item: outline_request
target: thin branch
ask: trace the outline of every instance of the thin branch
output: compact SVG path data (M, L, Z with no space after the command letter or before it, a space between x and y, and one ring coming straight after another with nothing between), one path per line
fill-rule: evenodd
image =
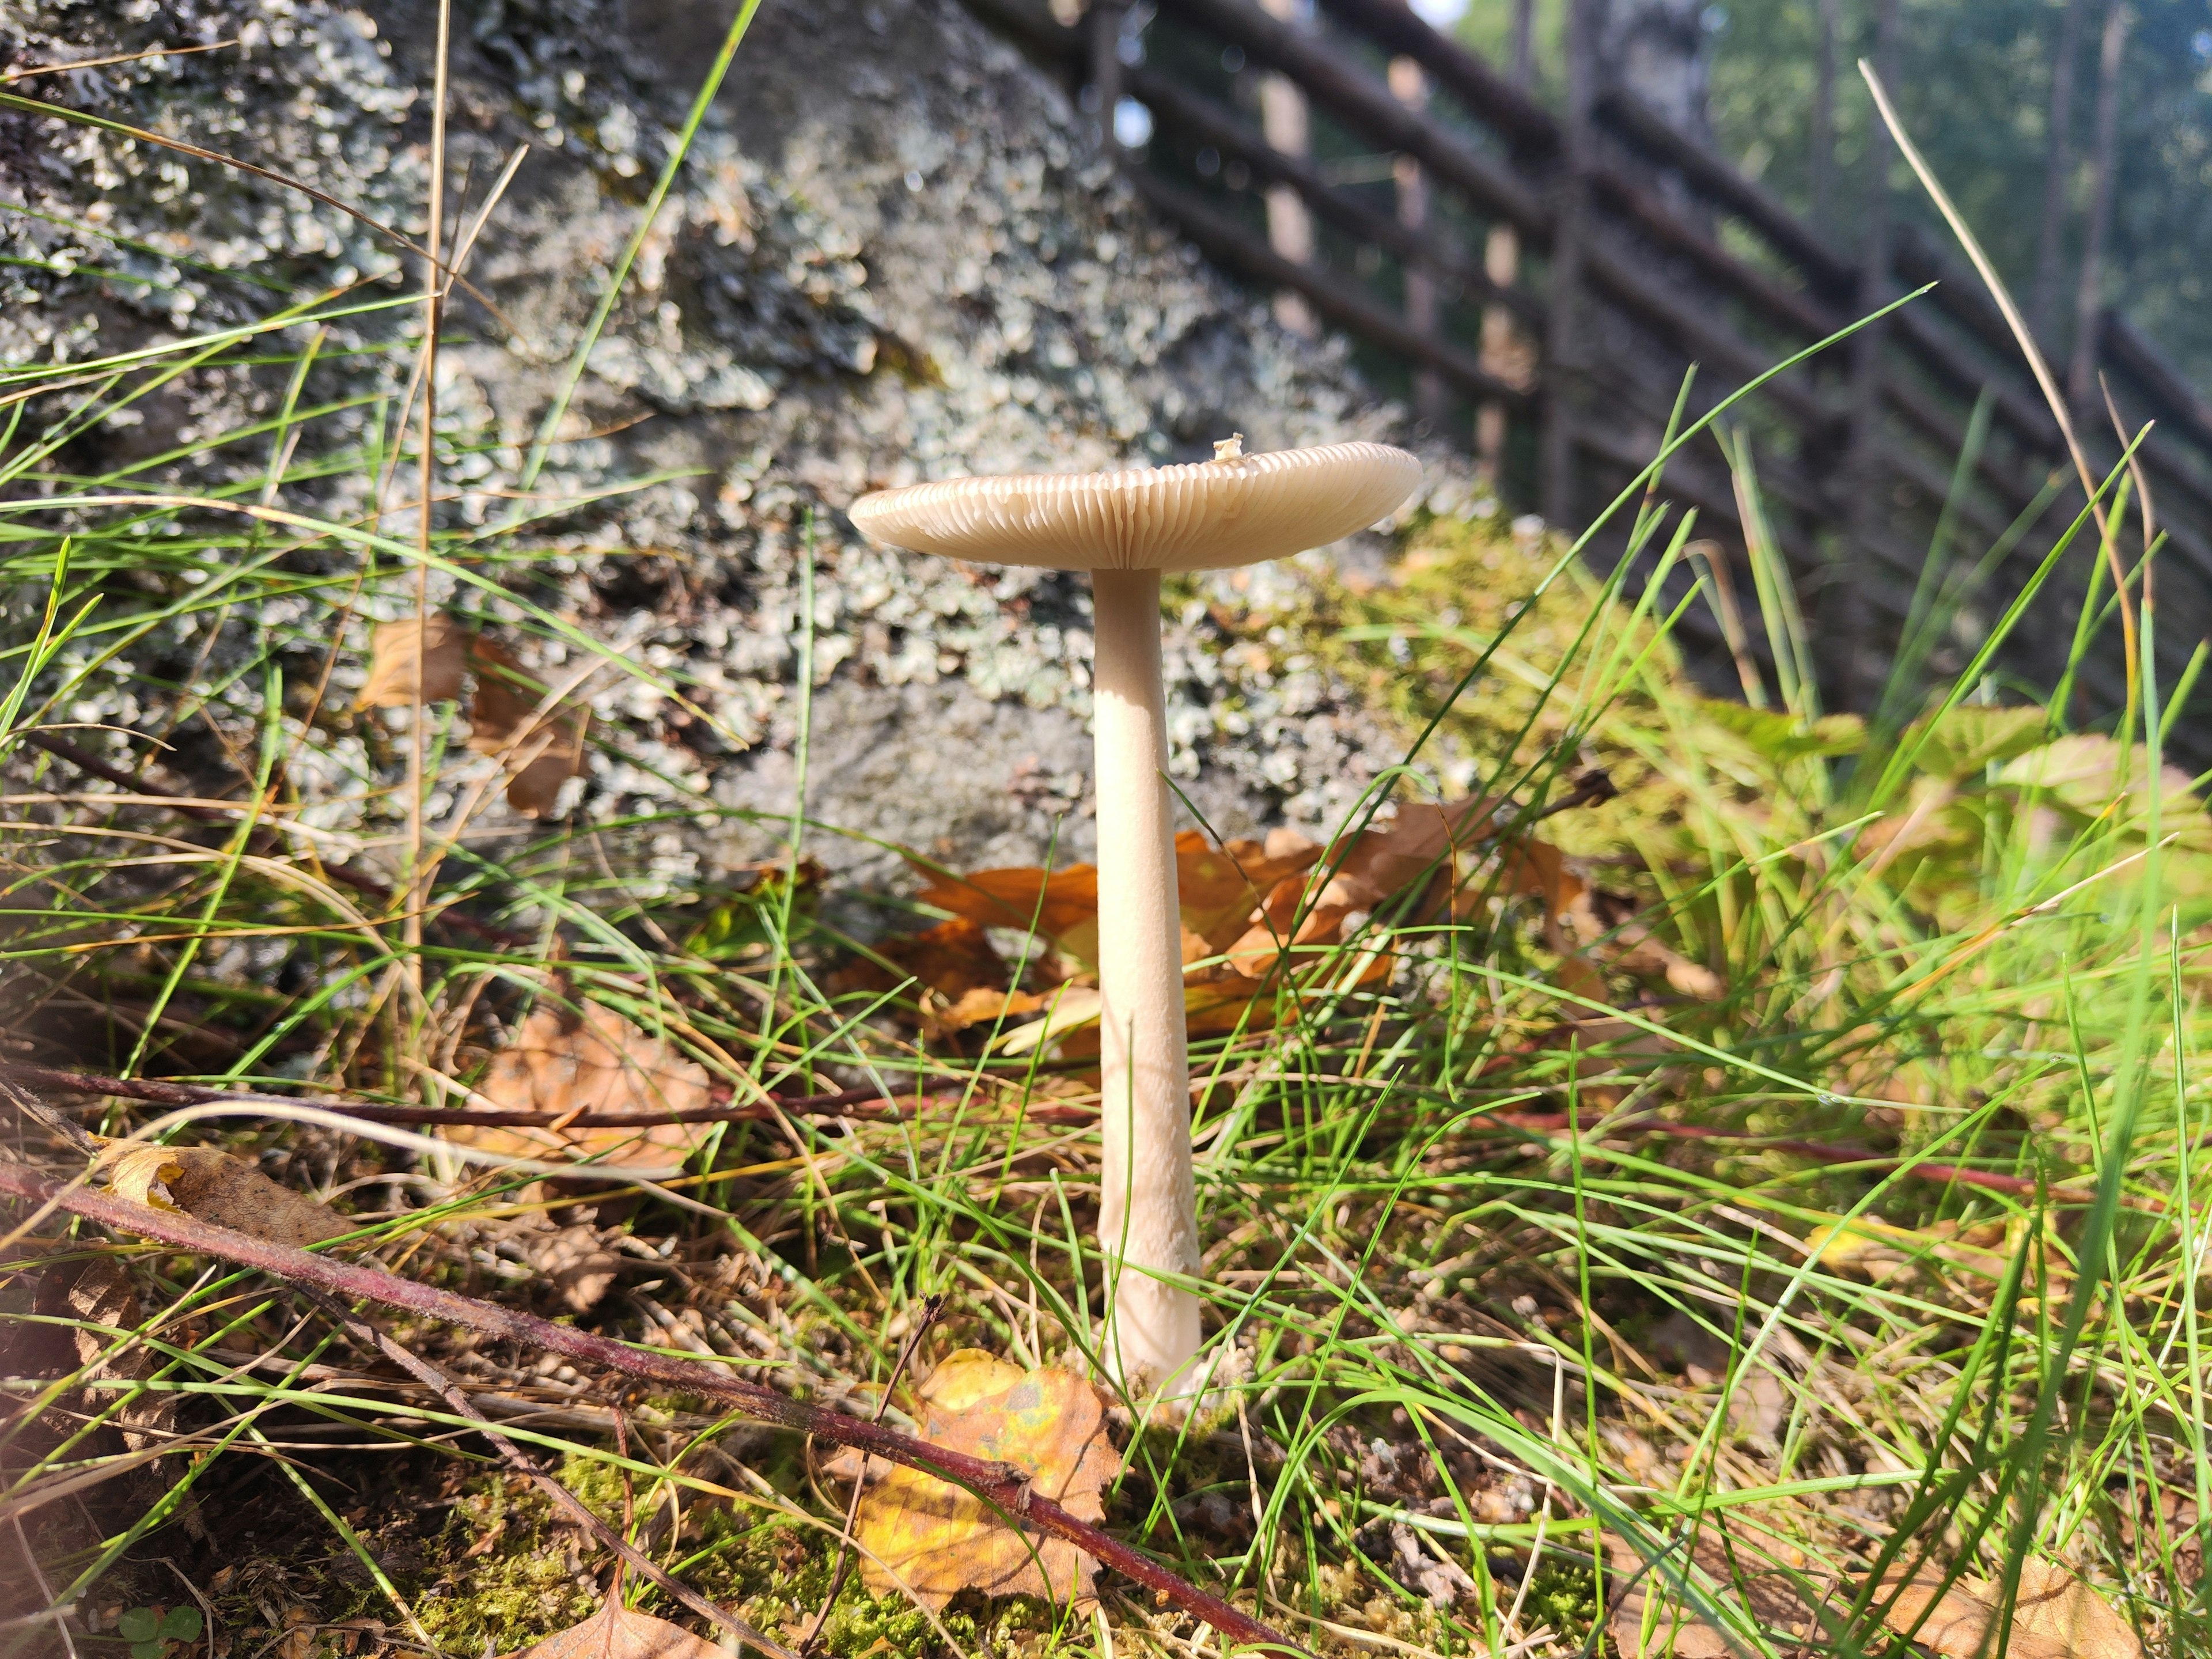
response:
M0 1159L0 1191L49 1212L60 1209L107 1226L349 1298L368 1300L725 1404L761 1421L885 1458L967 1489L1012 1521L1061 1538L1238 1644L1303 1656L1306 1650L1239 1608L1194 1586L1133 1547L1075 1516L1030 1486L1028 1476L1014 1466L943 1448L854 1417L805 1404L767 1387L702 1364L644 1350L368 1267L320 1256L51 1179L19 1163Z
M867 1483L866 1462L855 1476L839 1539L839 1547L830 1585L817 1613L806 1627L801 1638L801 1652L810 1656L819 1650L821 1636L848 1577L852 1561L852 1544L860 1507ZM943 1310L944 1296L935 1294L926 1300L914 1327L902 1343L870 1421L879 1425L898 1384L919 1346Z
M378 1350L429 1389L454 1413L471 1421L511 1468L530 1479L570 1518L633 1569L688 1608L775 1659L799 1659L799 1656L728 1611L673 1578L611 1527L499 1430L448 1376L336 1297L313 1289L304 1291L358 1341Z
M320 1098L306 1100L146 1079L123 1079L0 1060L0 1077L76 1093L142 1100L158 1104L317 1105L368 1121L482 1127L640 1127L663 1124L774 1121L778 1115L899 1120L902 1101L918 1113L926 1103L958 1098L948 1094L896 1096L872 1089L699 1109L624 1113L419 1108ZM1911 1162L1871 1149L1768 1135L1752 1131L1650 1120L1592 1125L1588 1133L1596 1136L1635 1135L1741 1143L1747 1149L1784 1152L1831 1164L1865 1165L1871 1170L2029 1197L2043 1191L2055 1205L2087 1204L2089 1195L2056 1187L2041 1187L2033 1179L1948 1164ZM1566 1129L1568 1115L1499 1108L1486 1113L1501 1130L1540 1133ZM1024 1114L1031 1121L1075 1126L1097 1121L1096 1106L1031 1106ZM2153 1199L2130 1200L2142 1208L2163 1208Z
M368 1121L479 1127L634 1127L663 1124L773 1121L777 1113L830 1117L878 1115L897 1118L902 1100L917 1112L925 1102L956 1098L949 1094L898 1096L872 1086L805 1097L769 1096L765 1100L693 1109L625 1112L434 1108L365 1103L326 1097L295 1097L149 1079L127 1079L0 1060L0 1076L68 1092L143 1101L168 1106L215 1104L318 1106ZM1096 1120L1096 1109L1031 1108L1027 1115L1034 1120L1080 1124ZM854 1109L873 1104L890 1109L873 1114Z

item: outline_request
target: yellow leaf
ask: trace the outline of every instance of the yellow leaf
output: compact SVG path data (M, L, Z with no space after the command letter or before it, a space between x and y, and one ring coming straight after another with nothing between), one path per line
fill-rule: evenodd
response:
M514 1656L510 1659L726 1659L718 1644L663 1620L623 1607L617 1599L608 1601L599 1611L580 1623L548 1637Z
M353 1231L352 1224L330 1208L266 1176L246 1163L213 1148L166 1146L133 1146L112 1157L105 1166L111 1191L131 1201L157 1210L189 1214L202 1221L300 1249Z
M412 616L378 625L373 632L370 674L356 705L362 708L410 707L417 701L417 682L420 678L420 701L428 703L459 697L474 635L441 612L419 619Z
M1081 1604L1093 1601L1097 1562L1063 1540L1010 1529L992 1509L963 1490L910 1468L871 1459L856 1528L866 1583L878 1595L903 1586L928 1606L940 1607L961 1589L975 1589L992 1597L1024 1594ZM939 1446L1012 1464L1030 1474L1035 1489L1087 1522L1103 1518L1103 1489L1119 1470L1119 1460L1106 1436L1103 1404L1091 1383L1062 1370L1022 1370L980 1351L963 1349L939 1364L922 1389L921 1437Z
M685 1158L711 1133L714 1126L648 1121L709 1104L708 1073L665 1038L653 1036L621 1015L598 1004L585 1003L579 1012L541 1004L524 1023L511 1045L496 1056L476 1092L493 1107L568 1115L586 1113L635 1116L649 1120L633 1125L562 1127L453 1126L445 1132L459 1143L507 1155L550 1159L572 1158L679 1171Z

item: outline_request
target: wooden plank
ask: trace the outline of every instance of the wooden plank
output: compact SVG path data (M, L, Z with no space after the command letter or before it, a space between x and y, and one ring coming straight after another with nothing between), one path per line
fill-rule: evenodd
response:
M2200 447L2212 448L2212 401L2199 392L2135 322L2110 308L2103 313L2100 353L2128 374L2159 404L2161 415L2186 431Z
M1190 23L1243 49L1250 58L1299 82L1314 101L1381 146L1407 154L1465 191L1482 210L1500 215L1539 240L1549 241L1553 217L1538 190L1527 184L1506 163L1480 153L1431 118L1409 109L1389 94L1388 87L1322 37L1276 19L1247 0L1161 0L1160 15Z
M1810 295L1791 290L1772 276L1753 267L1668 208L1617 167L1600 160L1591 167L1591 184L1606 205L1660 248L1687 259L1710 281L1747 304L1771 324L1802 337L1800 345L1824 338L1843 325L1843 313L1828 311Z
M1620 307L1640 319L1688 358L1712 368L1738 387L1770 369L1775 361L1700 312L1690 299L1640 278L1619 252L1592 238L1583 250L1583 269L1591 285L1609 294ZM1802 430L1816 435L1833 422L1835 416L1804 382L1797 370L1769 382L1760 392Z
M1680 132L1623 88L1615 88L1599 101L1596 112L1613 129L1677 173L1698 193L1746 223L1820 285L1840 297L1853 292L1857 268L1761 185L1744 177L1734 164Z
M1322 318L1412 363L1431 368L1473 397L1494 398L1522 410L1530 405L1530 395L1484 371L1476 356L1447 341L1418 333L1398 315L1351 284L1340 283L1322 271L1284 259L1260 238L1216 211L1202 197L1137 170L1127 175L1133 188L1211 258L1261 283L1290 289L1303 295Z
M1393 53L1415 58L1436 82L1467 106L1470 114L1497 131L1530 156L1555 155L1564 141L1559 122L1547 108L1465 45L1434 28L1401 0L1319 0L1321 10Z
M1287 184L1305 198L1316 213L1358 240L1382 247L1407 264L1419 264L1452 279L1477 301L1506 306L1533 327L1540 329L1546 308L1533 295L1492 283L1479 259L1448 245L1438 236L1416 232L1396 218L1328 184L1310 160L1277 152L1227 110L1155 70L1142 68L1128 75L1128 90L1152 111L1158 126L1182 133L1246 164L1257 181Z

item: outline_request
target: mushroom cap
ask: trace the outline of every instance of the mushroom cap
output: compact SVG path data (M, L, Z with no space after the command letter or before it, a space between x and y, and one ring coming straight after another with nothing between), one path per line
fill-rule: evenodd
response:
M873 493L854 503L848 516L864 534L879 544L968 561L1064 569L1187 570L1242 566L1316 548L1375 522L1401 503L1420 480L1419 463L1403 450L1370 442L1354 442L1229 458L1210 462L1085 474L1038 474L946 480Z

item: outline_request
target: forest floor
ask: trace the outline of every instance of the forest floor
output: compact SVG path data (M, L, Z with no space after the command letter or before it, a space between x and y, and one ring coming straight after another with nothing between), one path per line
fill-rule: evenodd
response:
M1787 569L1764 544L1730 581L1692 523L1632 489L1616 507L1620 563L1468 500L1424 497L1375 568L1176 587L1168 617L1210 651L1213 721L1265 732L1330 696L1356 708L1300 752L1340 761L1327 821L1212 825L1198 787L1181 852L1209 1389L1188 1413L1118 1390L1100 1370L1095 890L1070 859L985 872L981 848L815 817L808 774L839 665L818 638L811 533L778 543L792 805L781 813L715 793L715 759L756 747L684 659L578 622L576 552L531 515L438 521L283 506L328 295L261 327L0 372L21 423L0 494L0 1652L228 1659L752 1647L815 1655L1225 1653L1261 1626L1311 1652L1509 1656L2190 1655L2212 1645L2202 1552L2212 1499L2198 1298L2212 1234L2203 1079L2212 814L2163 757L2170 689L2143 682L2121 719L2077 729L2066 686L2029 702L1993 667L2028 605L2074 606L2078 660L2136 605L2104 572L2142 568L2130 514L2081 519L2043 571L2103 533L2087 595L2030 589L1938 677L1929 661L1985 596L1972 558L1936 547L1892 681L1867 713L1828 711ZM86 472L84 434L122 428L213 364L291 387L236 429L163 421L181 447ZM957 1473L946 1449L1011 1462L1069 1516L1017 1539L989 1505L861 1452ZM313 465L376 492L419 468L410 392ZM1687 594L1725 621L1743 701L1701 692L1673 637ZM707 613L707 560L640 550L668 615ZM441 382L421 336L390 342L394 385ZM1048 780L1024 809L1081 823L1080 796ZM472 467L491 441L438 446L428 481ZM1029 1499L975 1462L963 1478L1003 1510ZM149 488L204 461L219 487ZM1000 601L969 582L979 640Z

